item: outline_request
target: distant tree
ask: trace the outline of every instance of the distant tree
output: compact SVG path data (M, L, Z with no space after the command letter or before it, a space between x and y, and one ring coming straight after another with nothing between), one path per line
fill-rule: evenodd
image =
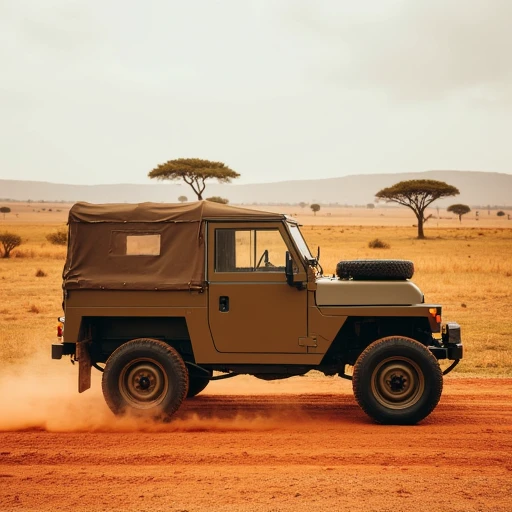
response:
M214 202L222 204L228 204L229 202L229 200L228 199L217 196L214 196L206 198L207 201Z
M500 211L497 212L497 216L501 217L504 216L505 216L505 212L500 210Z
M206 181L214 179L221 183L230 183L231 179L238 178L240 174L231 169L222 162L215 162L199 159L194 159L179 158L181 159L171 160L158 166L148 173L149 178L161 180L183 180L193 189L197 196L197 200L203 200L202 194L206 186Z
M178 201L182 203L187 202L188 200L187 196L182 195L178 197Z
M3 213L3 217L5 221L5 215L6 213L10 213L11 211L12 210L8 207L0 207L0 213Z
M376 206L372 203L368 203L366 207L369 209L374 209L375 207Z
M459 218L460 223L461 221L462 215L469 213L471 210L469 206L464 204L453 204L455 205L450 205L447 209L447 211L456 214Z
M306 207L307 205L307 203L305 202L299 202L299 205L302 209Z
M425 239L423 225L429 217L425 218L425 210L431 203L439 198L458 195L459 191L456 187L449 185L444 182L433 180L410 180L396 183L395 185L383 189L376 193L376 198L400 204L412 209L417 219L418 235L417 239Z
M319 204L315 203L314 203L310 205L310 207L316 217L316 213L320 210L321 206Z
M21 237L15 234L7 232L3 232L5 233L0 234L0 242L3 247L3 258L9 258L12 250L20 245L21 245L22 241Z

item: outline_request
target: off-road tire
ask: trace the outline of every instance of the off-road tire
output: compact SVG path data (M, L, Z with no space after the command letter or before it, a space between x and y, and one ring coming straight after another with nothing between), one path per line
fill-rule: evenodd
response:
M209 379L212 375L211 370L208 375L204 372L194 372L193 370L189 372L189 386L186 398L193 398L205 389L208 385L210 381Z
M355 363L352 382L355 399L366 414L380 424L413 425L424 419L434 410L441 396L443 385L442 372L436 359L424 345L410 338L392 336L375 341L363 351Z
M188 391L188 372L182 358L174 348L159 340L142 338L129 341L115 350L107 360L102 380L102 389L107 405L115 414L132 413L164 420L168 419L178 410Z
M414 265L412 261L406 260L351 260L349 261L341 261L337 264L336 271L337 276L341 279L366 280L404 280L412 278L414 271Z

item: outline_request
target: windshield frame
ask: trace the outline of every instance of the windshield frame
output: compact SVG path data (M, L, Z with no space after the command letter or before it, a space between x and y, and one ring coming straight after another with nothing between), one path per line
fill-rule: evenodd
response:
M310 263L316 259L312 255L308 245L299 227L298 223L291 221L287 219L286 224L289 233L296 247L303 258L309 263Z

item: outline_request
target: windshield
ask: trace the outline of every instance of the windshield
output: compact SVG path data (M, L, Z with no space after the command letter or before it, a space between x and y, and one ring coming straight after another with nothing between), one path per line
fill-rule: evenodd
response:
M301 233L299 227L295 224L288 223L288 227L290 231L292 237L296 245L300 252L308 261L314 259L310 252L306 242Z

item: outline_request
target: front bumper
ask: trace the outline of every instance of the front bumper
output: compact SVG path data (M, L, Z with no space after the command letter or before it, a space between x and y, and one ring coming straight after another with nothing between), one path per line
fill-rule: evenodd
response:
M432 346L428 347L434 356L438 359L460 360L463 356L463 346L461 338L461 332L460 325L455 322L448 322L442 326L442 346Z
M457 344L444 346L442 347L432 346L428 347L437 360L441 359L458 360L462 359L463 355L463 346L461 342Z

